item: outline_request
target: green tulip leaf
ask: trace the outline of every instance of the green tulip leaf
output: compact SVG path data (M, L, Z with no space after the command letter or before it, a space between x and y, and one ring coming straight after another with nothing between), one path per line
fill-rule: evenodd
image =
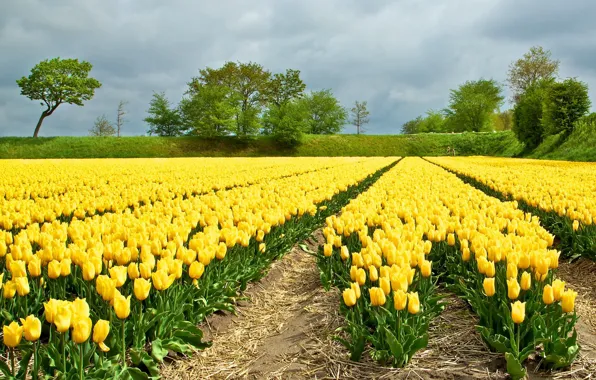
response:
M155 339L151 344L151 356L156 360L160 362L163 362L164 357L168 354L168 350L167 349L163 347L163 342L159 339Z
M386 328L383 328L384 332L385 338L388 344L392 354L397 361L398 361L402 358L403 352L403 348L396 338L393 333Z
M526 374L526 371L519 360L511 353L507 352L505 356L507 364L507 371L514 380L516 380L524 378Z

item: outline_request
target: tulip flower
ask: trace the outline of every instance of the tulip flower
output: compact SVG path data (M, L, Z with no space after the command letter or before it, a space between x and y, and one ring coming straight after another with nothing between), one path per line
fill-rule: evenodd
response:
M324 244L324 256L327 257L331 257L333 252L333 248L331 244Z
M3 340L5 345L10 348L15 348L20 344L23 334L24 328L17 323L18 322L13 321L7 326L3 326Z
M92 329L92 323L91 318L79 315L75 315L73 323L73 327L72 338L76 344L80 344L85 343L88 339L91 333Z
M356 294L352 288L348 288L343 291L342 296L343 294L343 299L346 306L351 307L355 305L357 300Z
M15 260L11 262L9 270L10 270L13 279L20 277L26 277L27 275L25 262L21 260Z
M420 308L420 304L419 297L417 292L412 292L414 293L409 293L407 294L408 300L408 312L411 314L416 314L419 312Z
M109 348L104 343L108 335L110 330L110 326L108 321L104 320L98 320L95 325L93 329L93 341L99 346L100 350L104 352L108 352Z
M576 232L579 228L579 222L578 220L574 220L572 224L573 231Z
M430 276L431 274L432 261L424 260L421 265L420 267L421 275L426 278Z
M508 263L507 265L507 269L506 273L507 279L516 278L517 278L518 274L518 268L516 264L514 263Z
M265 253L266 251L266 243L262 242L264 243L260 243L258 247L258 251L261 253Z
M63 259L60 263L60 274L62 277L66 277L70 275L71 273L71 269L72 261L69 259Z
M110 277L114 282L116 288L121 288L119 287L123 286L127 279L127 267L123 266L115 266L109 269L109 271Z
M575 300L577 296L577 292L574 291L569 289L570 290L566 290L562 293L561 300L561 306L564 313L569 313L573 311L574 310L574 306Z
M144 262L143 262L139 264L139 269L141 277L145 279L149 279L151 277L152 271L150 263Z
M52 323L54 322L54 318L57 313L58 304L57 300L53 299L48 300L50 301L44 302L44 312L45 318L48 323Z
M521 282L520 280L521 289L525 291L529 290L531 287L531 276L529 272L526 272L524 271L521 276Z
M354 265L353 264L350 268L350 277L352 281L356 281L357 275L358 267Z
M357 271L356 278L356 282L361 286L363 286L366 282L366 273L364 269L363 268L359 268Z
M151 283L148 281L142 278L138 278L134 280L134 292L135 296L139 301L143 301L148 298L151 287Z
M351 289L354 290L356 297L358 300L361 296L361 289L357 282L353 282L349 285L351 285Z
M28 295L30 291L30 288L29 283L27 277L18 277L14 279L14 281L18 295L22 297Z
M515 324L519 324L523 322L525 318L525 302L516 301L516 302L512 304L512 309L511 313L512 319Z
M118 318L121 319L127 319L130 314L131 309L130 308L130 302L131 296L125 297L120 294L121 293L116 293L114 299L114 303L113 307L115 311Z
M193 279L200 279L204 272L205 268L203 264L197 261L195 261L190 265L189 270L189 276Z
M371 282L376 282L378 279L378 273L377 268L373 265L371 265L368 267L369 271L369 278Z
M544 286L543 293L543 300L544 304L549 305L550 305L555 301L554 296L553 290L552 286L547 284L547 285Z
M41 334L41 321L33 315L29 315L26 319L21 318L20 320L24 330L25 339L31 342L34 342L38 340Z
M555 301L560 301L562 297L563 293L565 289L565 282L560 280L561 279L555 279L552 284L553 290L553 294Z
M495 279L494 277L492 278L485 278L483 282L483 286L485 293L488 297L492 297L495 293Z
M384 292L381 288L375 287L373 287L369 289L369 296L371 301L371 305L374 306L382 306L384 305L386 301L386 297Z
M77 297L70 305L73 316L80 317L89 317L90 315L90 308L85 298L81 299Z
M54 325L55 325L58 332L63 333L67 332L71 326L72 313L71 308L69 304L63 304L57 306L56 313L53 318Z
M42 272L41 266L41 262L40 258L36 255L33 255L31 260L29 261L28 266L28 270L31 277L34 278L41 276Z
M520 291L520 286L517 280L518 279L513 278L507 280L508 290L508 298L512 300L514 300L518 298Z
M408 298L407 293L406 293L400 289L397 289L399 290L393 292L394 304L394 308L398 311L405 309L407 302Z
M127 270L128 276L131 280L134 280L140 277L140 273L138 265L136 262L131 262L128 266Z
M6 281L3 287L3 298L8 299L12 299L15 295L17 290L17 286L15 282L12 280L8 280L10 281Z
M156 290L160 291L168 289L172 285L175 280L175 276L172 274L168 275L168 272L162 269L155 272L151 275L153 285Z
M60 262L56 260L53 260L49 262L48 267L48 277L51 279L56 279L60 277L61 271L61 266Z
M91 281L96 278L95 277L96 273L95 266L91 261L87 261L83 264L82 271L83 275L83 279L86 281Z

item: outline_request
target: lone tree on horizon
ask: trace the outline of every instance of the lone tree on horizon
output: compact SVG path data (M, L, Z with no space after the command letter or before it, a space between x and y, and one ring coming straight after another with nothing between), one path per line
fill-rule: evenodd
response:
M16 81L21 89L21 94L32 100L36 100L40 101L41 105L47 107L42 113L36 126L33 137L37 137L44 119L53 114L60 104L75 104L79 106L83 106L83 102L91 99L94 95L95 89L100 88L101 84L96 78L87 77L93 66L88 62L84 61L79 62L79 59L61 59L59 57L49 60L45 60L40 62L34 66L29 76L20 78Z
M352 118L350 121L352 124L356 126L357 132L358 135L365 131L363 126L369 122L369 117L370 113L367 109L367 101L360 102L356 101L353 108L350 110Z

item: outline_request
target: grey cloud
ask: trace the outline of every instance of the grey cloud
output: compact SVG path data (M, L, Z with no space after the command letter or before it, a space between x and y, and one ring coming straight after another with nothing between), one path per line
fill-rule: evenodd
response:
M44 122L40 135L85 135L97 116L104 114L113 119L119 99L127 100L129 113L124 133L130 135L146 132L143 120L153 91L165 91L174 103L180 99L190 78L205 66L217 67L227 61L255 61L276 72L298 68L310 89L331 88L344 105L349 106L357 99L368 101L372 117L367 133L396 133L404 122L432 108L440 109L446 106L450 89L467 80L487 76L503 82L509 63L523 54L532 44L541 43L562 61L561 75L577 76L593 85L596 81L593 60L596 55L596 42L585 32L594 29L588 15L596 13L591 0L575 0L573 7L557 0L515 2L508 0L455 0L447 2L403 0L366 2L358 0L259 0L248 2L240 0L221 0L213 2L145 0L141 2L129 0L58 0L50 2L38 0L18 0L4 5L0 20L0 135L30 135L42 108L20 95L15 80L24 75L40 60L56 56L81 58L94 63L92 74L104 84L84 107L62 106ZM346 126L345 132L353 133L353 127Z

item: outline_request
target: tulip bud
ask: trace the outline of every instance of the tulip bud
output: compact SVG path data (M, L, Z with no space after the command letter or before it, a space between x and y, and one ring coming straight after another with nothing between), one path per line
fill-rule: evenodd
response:
M572 226L574 232L578 230L579 228L579 222L578 220L574 220Z
M550 305L554 302L554 298L553 289L551 285L545 285L544 289L543 290L543 300L544 304L549 305Z
M418 313L420 309L420 303L417 291L412 293L407 293L408 299L408 312L413 315Z
M354 290L357 299L359 299L361 296L361 291L360 287L357 282L352 282L351 285L351 289Z
M90 261L85 261L82 268L83 278L86 281L92 281L95 277L96 272L94 264Z
M364 269L363 268L359 268L357 271L356 278L356 282L361 286L363 286L366 282L366 273Z
M512 263L508 263L507 265L507 269L506 273L507 279L513 278L517 278L518 274L518 268L516 264Z
M495 279L494 277L492 278L485 278L483 284L483 286L485 293L488 297L492 297L495 293Z
M565 288L565 282L560 280L561 279L555 279L552 284L553 290L553 294L554 298L556 301L560 301Z
M10 348L15 348L20 344L23 334L24 328L17 323L18 322L13 321L9 326L3 326L3 340L5 345Z
M197 261L195 261L190 265L189 270L189 276L193 279L199 279L203 275L205 268L203 264Z
M453 233L449 233L447 237L447 242L449 246L454 246L455 244L455 235Z
M520 286L521 284L521 289L525 291L529 290L531 286L531 276L529 272L526 272L524 271L521 276L521 281Z
M41 334L41 321L33 315L29 315L26 319L21 318L20 321L23 326L25 339L31 342L37 341Z
M108 352L109 348L105 345L104 341L105 341L109 333L110 329L109 322L105 320L98 320L95 325L93 329L93 340L100 348L104 352Z
M135 296L139 301L143 301L147 298L148 298L151 287L151 283L148 281L142 278L138 278L134 280L134 292Z
M259 244L258 249L260 253L265 253L266 251L266 242L265 244L264 242Z
M40 276L41 276L42 271L41 270L41 261L38 255L33 255L31 260L29 261L28 266L29 273L32 278L36 278Z
M426 278L430 276L431 274L432 261L424 260L422 263L421 268L420 266L421 275Z
M350 277L352 281L356 281L356 279L358 267L357 267L354 265L352 265L350 269Z
M525 318L525 302L516 301L516 302L512 304L512 309L511 313L512 319L514 323L519 324L523 322Z
M333 252L333 248L331 244L325 244L324 247L324 256L327 257L331 257Z
M407 293L406 293L400 289L397 289L399 290L393 292L394 304L394 308L398 311L405 309L407 302L408 296L407 298Z
M388 295L391 291L391 284L389 278L385 277L381 277L379 280L379 286L383 291L385 295Z
M520 286L517 280L518 279L512 278L514 279L509 279L507 280L508 290L508 295L509 299L514 300L518 298L520 290Z
M71 273L71 265L72 263L70 259L63 259L60 263L60 274L62 277L66 277L70 275Z
M29 285L28 278L26 277L18 277L13 280L15 284L18 295L22 297L28 295L30 291L30 287Z
M378 280L378 273L377 268L373 265L371 265L367 268L369 268L369 278L371 282L374 282Z
M346 306L351 307L355 305L357 300L356 295L353 289L352 288L348 288L343 291L343 299Z
M572 312L574 310L574 306L575 300L577 296L577 292L576 292L572 290L568 290L564 291L561 297L561 305L563 312L568 313Z
M345 245L341 247L340 254L341 259L344 261L350 258L350 253L347 246L345 246Z
M114 304L113 306L117 316L120 319L126 319L130 314L130 302L131 296L125 297L118 293L114 296Z

